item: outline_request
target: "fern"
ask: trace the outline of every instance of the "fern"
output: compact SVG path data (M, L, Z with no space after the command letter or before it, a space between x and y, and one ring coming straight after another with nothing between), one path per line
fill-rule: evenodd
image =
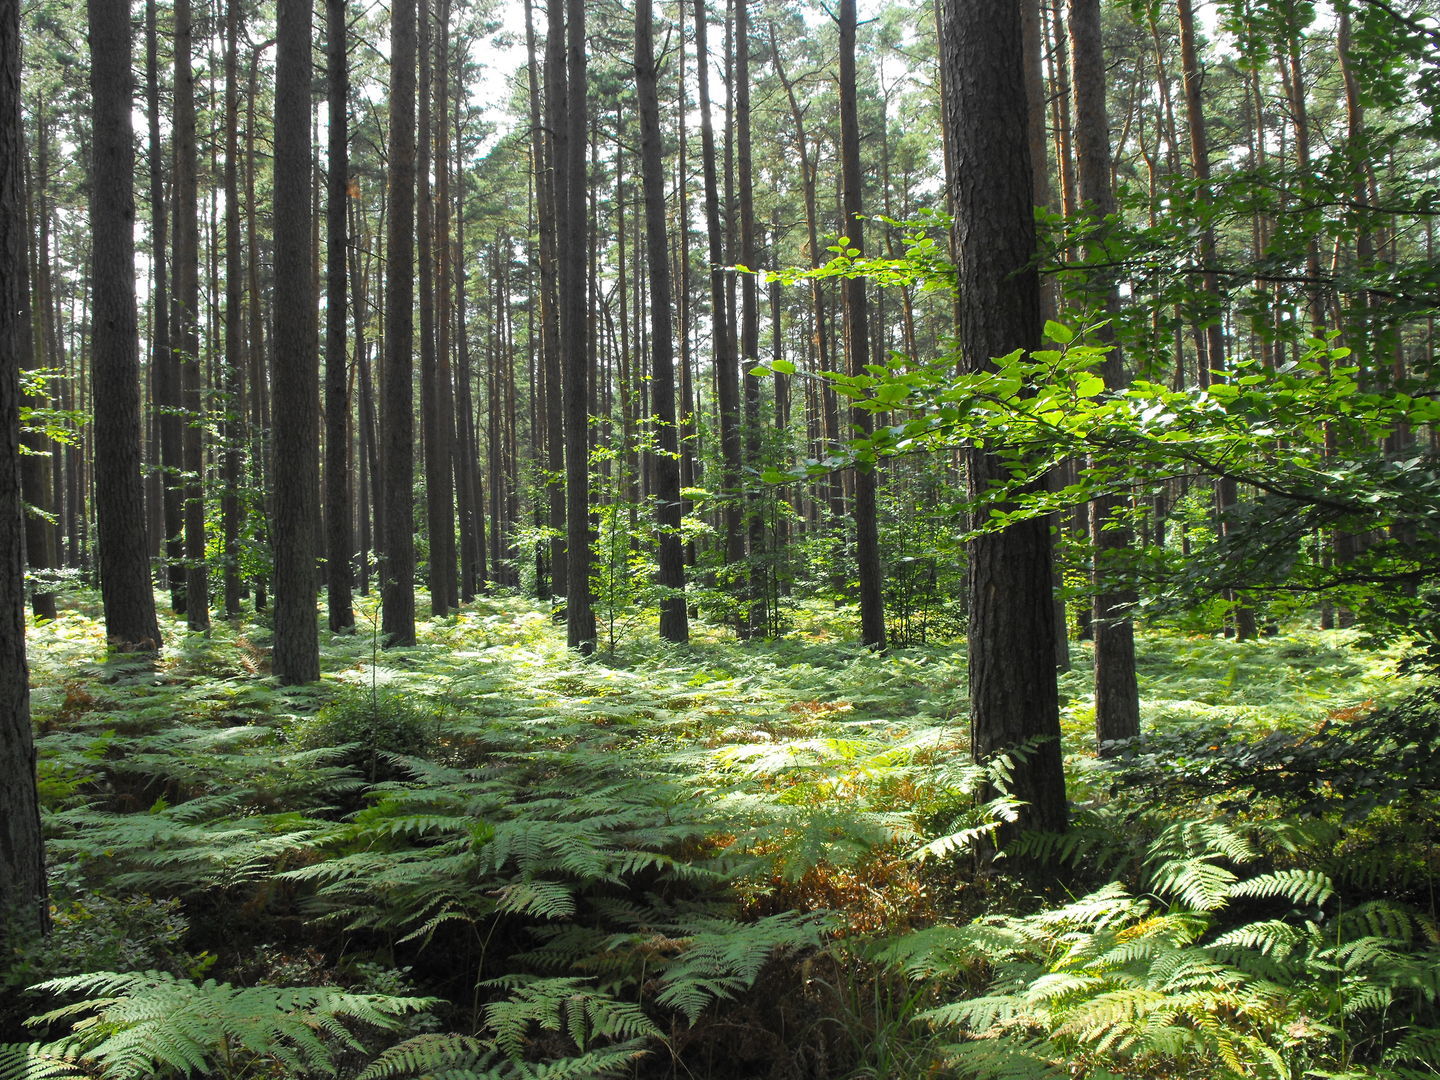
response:
M661 1032L636 1003L620 1001L590 985L590 980L574 977L540 978L513 976L489 982L509 989L511 995L506 999L488 1004L485 1008L486 1023L494 1030L494 1043L504 1054L520 1060L526 1049L532 1024L543 1030L566 1033L579 1051L587 1051L597 1039L609 1042L658 1038Z
M665 970L657 1003L680 1010L693 1025L705 1008L715 1000L729 998L753 984L762 967L780 950L814 948L823 938L827 929L824 916L784 912L750 923L699 919L678 956Z
M322 987L277 988L271 987L241 988L211 980L199 984L158 972L123 974L103 972L52 980L35 988L57 994L84 994L84 999L31 1019L32 1026L69 1023L71 1032L50 1044L29 1048L21 1063L50 1060L108 1080L128 1080L200 1072L236 1077L257 1061L269 1062L293 1076L335 1075L338 1052L360 1050L363 1046L352 1027L397 1030L406 1017L434 1006L435 999L353 994ZM0 1073L0 1080L18 1080L31 1074L18 1069Z

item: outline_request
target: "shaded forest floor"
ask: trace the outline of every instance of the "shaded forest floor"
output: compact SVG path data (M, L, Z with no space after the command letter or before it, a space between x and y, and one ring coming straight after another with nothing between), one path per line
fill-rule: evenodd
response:
M380 650L371 610L354 636L325 636L321 684L289 690L267 678L265 628L219 625L207 639L167 626L170 645L156 668L104 659L102 630L84 603L31 632L30 649L53 892L54 934L0 967L0 1041L60 1037L73 1017L22 1030L20 1019L70 1001L94 1021L79 1040L0 1067L5 1075L163 1076L204 1065L212 1075L768 1077L1432 1075L1440 1047L1435 768L1440 712L1433 683L1401 671L1402 651L1362 647L1353 633L1301 629L1252 643L1150 630L1140 637L1144 739L1105 763L1095 757L1086 655L1061 682L1075 828L1065 837L1025 837L991 867L976 858L1009 811L1004 800L978 798L1001 774L969 763L964 648L948 643L875 655L834 641L832 612L815 610L781 643L710 640L679 650L646 638L585 662L563 648L563 631L531 602L500 598L422 625L416 649ZM320 987L332 993L265 1005L299 1025L263 1024L235 988ZM157 973L27 991L29 984L96 971Z

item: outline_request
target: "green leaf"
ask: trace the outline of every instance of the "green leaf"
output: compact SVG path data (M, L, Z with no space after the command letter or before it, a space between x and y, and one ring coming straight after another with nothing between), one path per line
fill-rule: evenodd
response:
M1044 336L1055 343L1063 345L1071 343L1076 336L1071 329L1063 324L1052 320L1047 320L1044 327Z

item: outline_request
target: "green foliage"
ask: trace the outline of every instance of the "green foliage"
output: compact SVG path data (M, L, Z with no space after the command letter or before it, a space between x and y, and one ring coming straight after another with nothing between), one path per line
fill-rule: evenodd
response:
M952 1066L977 1077L1040 1076L1179 1076L1199 1067L1212 1077L1285 1077L1370 1063L1376 1075L1399 1076L1425 1059L1415 1055L1440 1006L1440 952L1429 919L1391 903L1331 911L1335 886L1324 874L1293 866L1244 875L1274 830L1254 832L1213 819L1186 819L1165 828L1152 844L1144 864L1145 893L1133 892L1118 880L1067 904L1025 916L988 916L966 927L938 926L894 941L883 956L914 980L945 981L972 991L925 1014L937 1028L966 1037L950 1047ZM1257 906L1275 913L1268 918L1228 924L1231 908L1254 912Z
M1338 796L1322 796L1310 821L1290 818L1303 786L1280 756L1258 771L1275 825L1194 815L1196 800L1226 798L1167 778L1159 763L1183 772L1249 733L1355 730L1401 773L1430 699L1400 700L1396 655L1360 652L1353 635L1297 633L1247 645L1161 633L1140 635L1148 719L1192 736L1184 762L1122 759L1126 780L1094 762L1073 760L1074 828L1064 836L1023 836L994 868L1050 862L1077 884L1069 904L975 873L975 857L1014 808L1001 796L1008 763L976 768L965 756L966 663L950 646L913 647L882 656L826 643L834 611L804 602L792 611L805 637L736 647L701 642L688 651L620 648L613 667L567 654L543 607L501 597L422 627L419 645L378 658L356 635L328 639L326 682L299 693L253 679L253 631L240 628L172 647L158 670L97 665L99 625L68 614L39 630L37 697L56 903L55 945L27 951L9 986L98 967L169 968L168 985L222 996L247 986L257 1003L293 992L269 984L333 985L353 997L435 995L434 1012L386 1029L336 1020L361 1046L319 1034L337 1076L475 1078L626 1075L647 1054L704 1074L701 1046L728 1045L734 1031L787 1031L800 1074L864 1077L956 1070L1019 1076L1075 1064L1089 1075L1161 1076L1186 1054L1219 1077L1232 1050L1248 1068L1275 1051L1295 1072L1414 1068L1433 1026L1430 924L1395 899L1425 895L1428 788L1417 782L1407 804L1381 790L1370 812L1347 824ZM8 1049L15 1075L105 1074L105 1062L51 1040L50 1058ZM248 1074L326 1072L281 1034L278 1045L302 1060L292 1070L273 1048L245 1050ZM1067 740L1078 739L1089 675L1067 675ZM1351 708L1391 682L1402 720ZM184 1058L166 1042L153 1052L155 1075ZM868 943L883 934L891 970L875 968ZM379 748L373 780L353 747ZM1228 723L1228 743L1200 742Z
M283 1069L289 1077L336 1076L342 1054L364 1050L364 1043L351 1028L400 1029L406 1017L433 1005L433 999L351 994L324 987L274 988L240 988L210 980L199 984L154 971L128 974L103 972L52 980L37 987L59 995L84 994L84 998L31 1019L31 1026L69 1024L69 1033L50 1043L5 1048L0 1059L0 1079L21 1080L42 1076L84 1076L115 1080L187 1076L197 1072L234 1079L260 1069Z
M385 767L388 755L424 756L436 746L437 718L425 701L393 692L380 693L373 689L352 687L331 700L313 718L300 721L290 732L291 739L303 750L349 747L340 760L359 769L372 781L392 775Z

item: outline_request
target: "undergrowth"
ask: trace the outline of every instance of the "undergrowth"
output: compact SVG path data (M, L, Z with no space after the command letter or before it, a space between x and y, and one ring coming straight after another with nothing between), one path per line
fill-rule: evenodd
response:
M943 644L878 655L800 636L776 644L707 642L686 650L630 641L607 664L569 654L546 611L502 597L424 626L417 647L377 652L365 634L328 637L322 683L294 690L265 678L264 628L221 625L206 639L169 627L172 644L155 667L107 661L99 625L76 611L34 630L31 645L55 932L6 960L0 973L1 1079L53 1076L633 1077L1236 1076L1422 1076L1436 1056L1435 786L1417 779L1434 735L1434 693L1396 676L1396 657L1362 650L1343 635L1302 631L1248 645L1168 634L1142 638L1146 735L1102 766L1086 747L1089 685L1079 663L1064 685L1075 826L1065 837L1028 836L1008 854L1019 874L976 857L1014 808L1006 797L977 800L1004 772L968 762L964 652Z

